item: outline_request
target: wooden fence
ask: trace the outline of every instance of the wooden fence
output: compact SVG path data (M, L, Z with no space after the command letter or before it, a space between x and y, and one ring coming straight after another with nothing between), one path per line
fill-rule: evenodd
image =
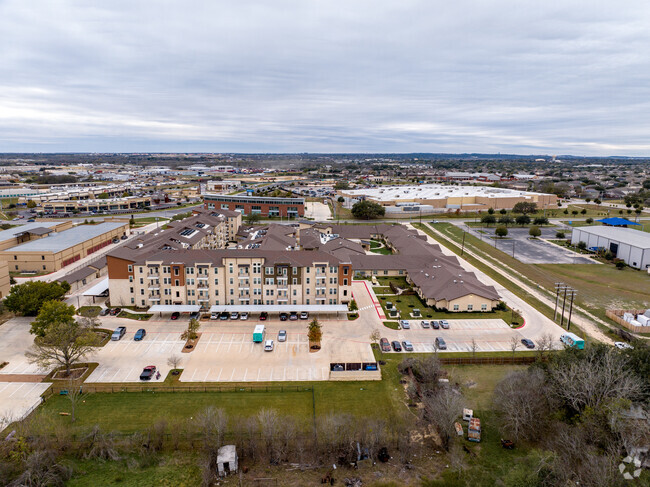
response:
M639 314L643 314L646 310L606 310L606 316L621 326L627 329L636 333L646 333L650 332L650 326L636 326L629 323L622 318L624 314L628 312L634 314L635 316Z
M444 354L438 354L438 359L442 365L527 365L533 363L538 360L546 360L546 355L531 356L489 357L445 357Z
M197 393L269 393L278 392L282 393L299 392L312 392L311 386L244 386L223 386L199 385L177 386L141 386L106 384L82 384L82 393L143 393L147 392L154 393L186 393L190 392ZM44 393L44 397L59 394L69 388L64 385L55 384Z

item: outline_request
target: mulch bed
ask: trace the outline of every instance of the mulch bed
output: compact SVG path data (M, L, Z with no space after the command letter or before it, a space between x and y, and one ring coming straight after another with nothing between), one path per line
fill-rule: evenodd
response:
M181 352L184 353L190 353L196 349L196 346L201 337L202 333L197 333L197 338L193 340L187 340Z
M79 368L75 368L71 369L70 374L66 376L65 374L65 370L59 370L55 372L52 377L53 380L76 380L82 377L84 373L88 370L88 367L83 367Z
M321 347L321 343L319 342L315 342L309 341L309 349L310 353L314 353L320 351Z

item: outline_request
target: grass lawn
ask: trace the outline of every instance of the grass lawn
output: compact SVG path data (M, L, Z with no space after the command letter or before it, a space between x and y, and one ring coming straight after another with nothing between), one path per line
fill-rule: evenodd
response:
M118 317L123 318L140 321L146 321L150 319L153 315L154 314L137 314L129 313L128 311L122 310L118 316Z
M389 283L392 282L397 286L402 289L411 287L407 282L405 276L375 276L380 286L389 287Z
M373 290L375 293L376 294L392 294L393 292L391 288L390 287L378 286L373 286Z
M371 247L370 251L373 253L384 255L392 255L393 253L390 249L386 247L374 248Z
M101 311L101 307L99 306L83 306L79 308L78 307L77 314L81 316L92 317L97 317Z

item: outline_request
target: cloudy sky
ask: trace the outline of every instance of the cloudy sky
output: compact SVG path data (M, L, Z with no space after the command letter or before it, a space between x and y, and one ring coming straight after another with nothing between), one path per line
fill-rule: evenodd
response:
M0 152L120 152L143 151L196 152L489 152L594 155L650 155L650 2L642 0L465 1L393 0L139 1L0 0Z

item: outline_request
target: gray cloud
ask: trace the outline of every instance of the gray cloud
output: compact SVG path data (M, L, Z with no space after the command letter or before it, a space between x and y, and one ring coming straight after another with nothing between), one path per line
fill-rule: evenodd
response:
M0 151L393 151L562 153L649 155L650 55L650 4L632 0L623 6L610 2L574 1L555 2L402 0L398 2L357 0L295 0L218 2L176 1L113 1L109 2L0 0Z

